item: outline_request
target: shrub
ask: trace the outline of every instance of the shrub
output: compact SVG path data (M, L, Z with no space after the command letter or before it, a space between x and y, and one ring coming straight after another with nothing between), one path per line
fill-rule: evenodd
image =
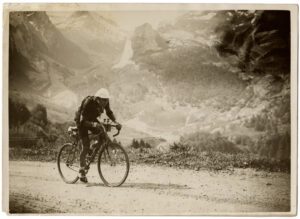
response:
M208 133L204 132L196 132L198 133L189 134L185 136L182 137L180 141L181 144L184 145L191 147L191 151L192 150L196 152L207 151L217 151L225 153L237 153L241 152L241 148L240 150L234 143L230 141L225 137L220 135L219 133L213 134Z
M38 104L32 111L32 117L34 118L34 122L41 125L42 126L48 125L46 124L48 123L47 116L47 112L46 108L42 104Z
M190 134L182 137L179 142L170 145L170 151L163 153L154 149L146 150L138 147L140 142L134 139L131 147L128 153L132 162L164 165L174 167L192 169L194 170L207 169L216 171L221 170L233 170L233 168L254 168L260 170L290 172L290 136L289 132L282 134L277 134L266 132L256 141L247 136L243 135L237 137L234 144L225 137L218 134L211 134L203 132ZM247 145L247 150L239 148L236 144ZM141 150L136 150L135 146L140 149Z
M284 134L272 134L266 133L259 138L256 142L254 150L262 157L267 157L265 158L272 159L281 160L290 159L290 155L291 141L290 134L287 130Z
M253 168L258 170L275 171L286 172L290 172L290 159L283 159L279 161L274 159L269 159L253 153L240 153L234 154L224 153L216 151L212 151L202 152L196 153L192 151L176 151L172 150L166 153L162 153L156 150L149 150L143 151L132 149L127 151L129 155L131 162L140 163L162 165L172 167L188 169L199 170L204 169L216 171L233 171L234 168Z
M173 151L179 152L182 151L189 151L190 149L191 148L187 145L181 144L183 143L178 143L174 142L170 147L170 150Z
M276 121L276 117L275 117L271 115L267 115L267 113L263 113L259 115L253 115L251 118L251 119L246 120L244 125L248 128L254 128L255 131L263 132L265 131L277 133L278 131L278 126Z
M251 137L250 137L246 135L237 135L239 136L235 136L234 144L235 143L239 145L250 146L250 147L254 145L254 142Z
M129 146L136 149L143 148L141 149L151 148L151 145L148 143L143 141L145 140L141 139L139 140L141 141L139 141L135 139L133 139L131 145Z
M14 101L10 98L9 99L9 127L18 126L23 124L30 118L31 114L26 105L22 103Z

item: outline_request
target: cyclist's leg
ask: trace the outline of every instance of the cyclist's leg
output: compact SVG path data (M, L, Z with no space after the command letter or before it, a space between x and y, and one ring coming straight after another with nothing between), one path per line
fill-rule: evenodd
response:
M85 136L81 138L82 144L82 149L80 155L80 167L83 168L86 166L86 161L85 163L86 156L89 151L89 147L90 143L88 142L90 142L88 136Z
M84 126L84 124L82 124L79 130L79 134L82 144L82 149L80 155L80 168L79 172L81 180L85 182L87 182L87 180L85 176L86 157L86 156L89 150L89 144L90 144L88 135L88 131L87 127Z
M83 120L81 124L81 128L79 130L79 134L81 139L82 145L82 150L80 156L80 166L81 168L85 168L86 164L86 155L89 153L90 149L90 140L88 134L88 130L94 132L95 127L93 126L93 122L91 121Z
M98 136L98 141L100 145L102 145L106 139L110 139L108 138L106 138L106 133L103 126L99 126L99 127L91 129L91 130L93 134L97 134Z

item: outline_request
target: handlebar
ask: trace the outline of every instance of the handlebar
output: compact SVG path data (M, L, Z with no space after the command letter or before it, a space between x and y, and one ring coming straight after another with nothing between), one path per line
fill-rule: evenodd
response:
M120 131L119 128L117 133L112 136L115 137L118 135L119 135Z
M105 127L107 130L108 131L110 131L110 127L115 127L116 129L117 126L118 125L113 125L108 123L104 124L106 123L102 123ZM115 136L119 135L120 131L120 129L117 129L118 130L116 134L113 135L113 137L117 137Z
M116 133L112 136L115 137L120 134L120 129L117 129L117 127L117 125L113 125L113 124L107 122L107 123L100 122L101 125L104 126L105 131L107 132L111 131L111 127L112 127L116 128L117 130L117 133ZM77 136L79 131L77 127L75 126L70 126L67 131L70 136Z

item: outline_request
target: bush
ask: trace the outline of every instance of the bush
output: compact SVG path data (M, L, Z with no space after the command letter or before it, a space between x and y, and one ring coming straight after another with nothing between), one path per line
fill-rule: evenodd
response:
M241 149L236 146L233 142L229 141L226 137L222 136L218 133L212 134L204 132L198 132L196 133L190 134L183 136L180 140L180 144L185 145L185 147L190 147L192 151L198 152L209 151L217 151L225 153L237 153L241 152Z
M287 131L285 134L274 134L266 133L260 137L260 139L256 141L247 136L243 135L237 137L234 144L225 137L218 134L211 134L203 132L198 133L190 134L182 137L178 143L172 143L168 152L163 153L155 149L143 150L135 150L140 147L138 140L134 140L128 152L132 162L164 165L172 167L192 169L194 170L207 169L216 171L221 170L231 170L234 168L254 168L260 170L290 172L290 135ZM247 150L239 148L236 144L247 145Z
M235 136L235 138L234 143L238 145L248 146L249 147L253 147L254 143L254 142L251 137L250 137L246 135L237 135L239 136Z
M187 145L181 144L183 143L178 143L174 142L170 147L170 150L173 151L179 152L188 151L190 150L190 147Z
M139 141L135 139L133 139L131 145L129 146L135 149L142 149L151 148L151 145L146 142L145 143L143 139L140 139Z
M288 131L283 134L270 134L266 133L266 134L261 136L256 142L254 147L254 151L255 151L262 157L264 157L268 159L274 159L279 161L281 160L285 160L290 159L290 155L291 141L290 133Z
M10 128L14 126L19 126L23 124L30 118L31 114L26 105L22 103L14 101L10 98L9 99L9 126Z
M29 112L25 104L16 103L10 100L10 115L14 119L10 119L9 140L10 154L9 152L10 159L40 160L43 161L54 161L56 158L57 150L64 142L69 141L69 137L66 131L69 124L65 123L61 124L49 122L47 118L47 109L43 105L39 104L32 110L32 113Z
M267 115L267 113L263 113L259 115L253 115L251 118L251 119L246 120L244 125L248 128L252 128L256 131L262 132L266 131L269 132L278 133L278 127L276 119L278 117L274 117L274 115Z
M166 153L162 153L156 150L138 151L134 149L127 150L131 162L165 166L174 167L182 169L202 170L203 169L215 171L233 171L234 168L253 168L257 170L275 171L286 172L290 172L290 159L285 159L278 161L273 159L269 159L262 157L257 154L251 153L242 153L232 154L224 153L216 151L212 151L202 152L196 153L192 151L180 151L172 150Z
M47 116L47 112L46 108L42 104L38 104L32 111L32 116L34 120L33 121L38 124L42 126L43 126L47 125L48 121Z

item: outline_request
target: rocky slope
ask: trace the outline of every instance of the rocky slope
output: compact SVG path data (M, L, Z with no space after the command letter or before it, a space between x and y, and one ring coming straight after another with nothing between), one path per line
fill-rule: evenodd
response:
M65 19L65 26L55 25L46 12L19 12L10 14L10 63L9 61L10 96L15 99L19 99L27 102L29 107L33 107L36 103L41 103L49 109L49 114L51 119L57 121L71 119L75 110L73 108L77 107L79 103L79 98L83 98L78 94L86 95L91 93L91 87L95 87L94 90L98 89L101 84L96 82L100 81L105 84L103 77L109 76L109 70L118 56L122 47L121 35L114 32L108 32L105 37L99 39L97 36L102 36L101 31L105 30L99 19L89 17L84 13L75 13L71 14L69 19ZM84 37L85 46L70 36L77 36L76 31ZM102 44L110 47L97 53L95 51L100 50ZM117 25L103 18L103 20L111 26ZM79 91L87 87L90 88L85 92ZM111 51L111 56L108 55L108 51ZM87 22L92 23L87 27ZM95 52L90 52L92 48ZM89 28L93 25L94 29ZM86 30L82 31L84 26Z
M90 61L87 54L81 49L62 35L50 21L45 12L18 12L10 14L10 27L9 68L10 97L17 98L26 100L31 105L38 103L42 103L52 108L56 105L60 114L67 108L77 103L77 98L70 89L66 83L67 79L75 75L75 71L89 65ZM62 92L67 93L65 101L59 100Z
M60 13L54 12L47 12L50 18L53 23L61 32L65 37L69 39L84 50L88 52L89 55L93 61L93 64L96 64L102 61L110 63L111 62L117 62L123 47L125 38L125 34L117 24L113 20L106 18L97 12L85 11L75 11L77 12L70 13L64 12Z
M216 12L188 13L182 16L172 25L163 25L156 31L148 23L137 28L131 40L133 52L132 58L137 72L147 72L147 76L152 74L158 91L156 95L146 92L144 96L150 97L144 105L146 109L135 115L133 119L129 120L131 124L158 138L162 136L172 141L195 132L220 133L239 145L240 136L249 138L254 141L246 146L250 146L259 139L264 139L274 135L281 136L289 135L290 123L290 102L289 55L284 55L288 50L289 41L287 29L281 25L289 21L276 22L276 12L228 12ZM236 24L236 33L227 34L228 25ZM289 156L288 148L285 147L283 157ZM250 50L250 57L245 57L246 52ZM254 35L254 42L248 43L252 38ZM283 39L287 42L278 45ZM281 143L286 147L289 143ZM143 79L135 78L141 82Z

